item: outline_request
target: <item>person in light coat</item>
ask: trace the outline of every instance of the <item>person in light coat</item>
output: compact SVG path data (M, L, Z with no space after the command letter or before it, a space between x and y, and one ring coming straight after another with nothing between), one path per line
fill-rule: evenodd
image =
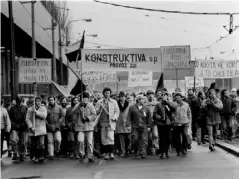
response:
M121 155L119 156L123 157L128 155L128 151L130 143L130 137L131 129L130 127L126 127L126 121L128 113L129 107L132 105L126 100L126 96L125 93L121 91L119 94L119 99L118 104L120 111L119 117L117 121L116 122L116 135L118 139L119 146L118 147L120 151Z
M94 162L93 157L93 136L94 126L94 122L96 118L96 112L94 107L89 101L89 94L85 92L83 94L83 99L81 103L77 104L76 105L74 109L72 109L72 113L78 117L74 118L77 120L74 122L75 126L75 130L77 133L77 141L79 145L80 160L83 161L85 158L86 160L86 164L89 160L89 162ZM86 138L87 148L87 152L85 150L85 136ZM86 152L87 153L87 157L86 154Z
M115 144L114 138L114 134L116 127L116 122L119 116L119 108L117 103L114 99L110 98L111 93L112 93L110 88L104 88L103 91L104 98L98 101L98 102L95 107L96 109L96 111L99 116L99 122L101 134L101 140L104 150L103 148L105 155L105 160L113 159L115 158L113 153L114 147L114 142Z
M10 118L8 114L7 109L3 107L3 100L1 100L1 108L0 106L1 110L0 108L1 118L1 156L2 158L3 148L3 142L5 137L8 138L9 138L11 127L11 123Z
M47 109L43 106L41 104L42 100L40 97L36 97L35 100L35 109L34 106L28 109L26 117L26 121L29 131L28 133L31 138L30 157L30 159L36 161L34 162L38 162L42 163L44 161L44 157L45 143L44 145L45 137L46 133L47 135L46 129L46 125ZM33 121L33 117L35 114L35 122Z

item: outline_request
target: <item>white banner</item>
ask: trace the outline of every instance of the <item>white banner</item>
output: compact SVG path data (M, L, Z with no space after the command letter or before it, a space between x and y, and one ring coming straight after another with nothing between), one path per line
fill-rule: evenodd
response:
M48 84L52 82L52 75L51 71L52 71L51 63L51 59L40 59L34 60L30 58L19 58L19 76L18 74L19 79L19 83L35 83Z
M181 69L186 69L191 68L191 67L189 63L191 59L190 52L190 47L189 45L187 46L163 46L159 48L161 48L162 56L163 63L164 69L176 69L174 68Z
M230 78L234 78L239 77L238 65L239 60L232 60L228 61L218 60L211 60L203 61L205 60L195 61L195 76L199 77L217 79Z
M161 60L161 53L160 48L140 49L132 49L128 48L130 49L83 49L81 55L82 55L83 71L86 69L95 68L99 70L100 69L104 69L100 71L147 71L160 72L162 71Z
M116 82L116 72L103 71L99 71L96 69L87 69L87 71L83 71L82 78L83 76L83 82L85 85L101 83L106 82ZM81 78L81 72L79 70L75 70L79 77Z
M133 71L129 71L128 86L129 87L138 87L147 86L151 86L153 85L152 78L152 72L148 72L144 71L146 72L138 71L139 72Z
M193 88L194 86L194 77L185 77L185 81L187 89L188 88ZM204 79L201 77L195 77L195 87L198 87L196 88L200 87L204 87Z

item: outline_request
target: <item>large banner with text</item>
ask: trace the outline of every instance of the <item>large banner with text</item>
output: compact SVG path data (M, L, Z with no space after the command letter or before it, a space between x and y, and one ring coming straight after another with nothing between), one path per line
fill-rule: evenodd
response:
M82 58L83 71L86 69L90 69L92 68L97 69L103 71L141 71L162 72L163 70L161 60L161 53L160 48L138 48L140 49L134 48L130 48L128 49L83 49L81 54L82 56L81 60Z
M239 60L213 60L207 61L201 60L195 62L195 76L200 77L206 78L210 79L210 78L214 79L233 78L239 77Z

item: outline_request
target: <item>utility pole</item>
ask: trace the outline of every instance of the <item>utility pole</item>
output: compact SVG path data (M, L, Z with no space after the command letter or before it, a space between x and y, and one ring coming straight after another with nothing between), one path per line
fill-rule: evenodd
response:
M17 94L16 77L16 69L15 52L15 43L14 26L13 14L12 1L10 0L8 2L9 11L10 27L10 59L10 69L11 67L10 74L10 79L11 97L11 101L16 98Z
M55 34L54 29L55 31L55 25L53 16L53 12L52 15L52 30L51 28L52 32L52 49L53 47L52 52L52 63L53 61L52 65L53 67L52 72L53 70L52 74L53 72L53 81L57 82L57 76L56 69L56 65L55 50Z
M61 27L59 22L58 26L59 28L58 32L59 30L59 53L60 67L60 84L63 85L63 68L62 53L62 48L61 33Z

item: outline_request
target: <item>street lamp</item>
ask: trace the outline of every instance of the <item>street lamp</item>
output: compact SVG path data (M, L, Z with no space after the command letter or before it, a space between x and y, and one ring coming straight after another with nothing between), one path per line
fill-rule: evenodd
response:
M70 23L80 21L91 22L93 20L91 18L87 18L85 19L80 19L69 21L66 25L67 27Z
M98 37L98 34L85 34L85 36L90 36L96 38L94 37ZM80 35L82 35L80 34L82 33L77 33ZM80 36L80 38L81 37L83 36Z

